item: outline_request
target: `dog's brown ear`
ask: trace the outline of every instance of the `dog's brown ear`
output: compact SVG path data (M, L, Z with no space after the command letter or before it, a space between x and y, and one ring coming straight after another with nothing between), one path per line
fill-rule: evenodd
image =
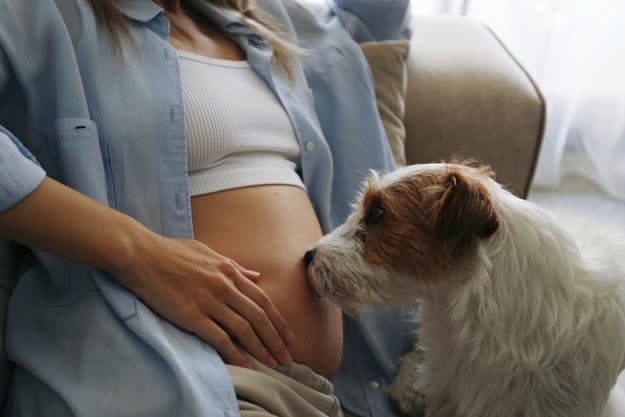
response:
M434 208L434 232L441 240L453 242L459 250L469 244L474 237L485 238L491 236L499 227L498 217L485 187L478 181L456 170L451 170L446 174L444 185L444 192Z

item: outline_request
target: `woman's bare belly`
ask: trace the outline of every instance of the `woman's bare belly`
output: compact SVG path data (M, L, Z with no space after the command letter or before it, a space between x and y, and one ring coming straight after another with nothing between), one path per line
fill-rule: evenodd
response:
M317 297L309 285L303 263L303 255L321 236L320 226L306 192L298 187L283 185L262 185L234 189L193 197L191 201L194 236L222 255L229 257L245 267L262 273L258 284L267 294L288 323L296 338L290 347L290 351L295 361L304 364L324 376L332 378L339 366L342 348L342 321L340 311L335 305Z

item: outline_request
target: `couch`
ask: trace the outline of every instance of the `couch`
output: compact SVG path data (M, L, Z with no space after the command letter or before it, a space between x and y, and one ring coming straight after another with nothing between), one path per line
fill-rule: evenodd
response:
M409 163L433 162L448 159L455 154L476 159L492 166L496 172L497 180L517 195L525 199L529 190L544 130L546 109L543 96L531 77L491 30L482 24L458 17L414 17L414 29L409 60L405 118L406 136L406 156Z
M539 90L530 77L495 35L486 26L461 18L439 17L419 17L414 19L414 31L408 65L408 77L404 123L406 130L406 157L409 164L444 160L455 154L474 158L491 165L496 172L498 180L508 186L510 190L523 198L527 195L541 141L545 115L545 104ZM6 309L9 297L16 280L17 260L22 249L14 244L0 240L0 334L4 335ZM7 393L10 364L6 359L3 337L0 341L0 406Z

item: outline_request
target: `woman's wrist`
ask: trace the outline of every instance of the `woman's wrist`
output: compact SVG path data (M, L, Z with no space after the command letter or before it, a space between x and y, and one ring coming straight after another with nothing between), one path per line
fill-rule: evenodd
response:
M124 271L128 270L131 266L141 254L146 245L146 241L154 240L158 235L150 230L133 218L122 213L118 213L117 218L113 223L114 225L105 243L99 248L101 252L100 257L100 262L97 266L115 275L119 275Z

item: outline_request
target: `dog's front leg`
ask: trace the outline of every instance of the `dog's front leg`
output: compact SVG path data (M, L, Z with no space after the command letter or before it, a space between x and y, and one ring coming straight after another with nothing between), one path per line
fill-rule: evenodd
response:
M403 356L400 361L398 374L389 388L388 392L391 398L396 404L403 415L414 417L422 417L425 407L425 400L424 396L421 392L419 384L421 380L423 362L425 353L421 347L417 344L414 349Z

